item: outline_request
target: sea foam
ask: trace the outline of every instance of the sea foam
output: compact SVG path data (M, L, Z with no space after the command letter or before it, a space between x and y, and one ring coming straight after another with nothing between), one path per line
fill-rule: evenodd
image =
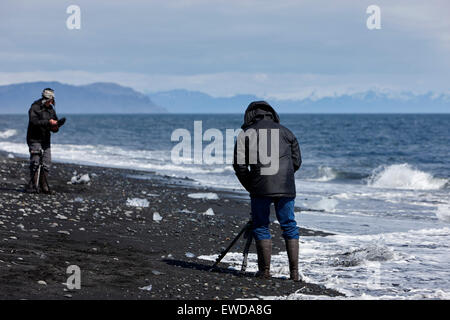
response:
M17 134L17 130L13 129L6 129L8 130L0 131L0 139L6 139L11 137Z
M320 181L330 181L336 179L336 178L338 174L336 170L330 167L326 166L319 166L318 171L320 177L313 180Z
M335 297L339 299L425 299L444 299L450 296L448 276L448 243L450 232L449 228L423 229L389 233L360 235L340 234L323 237L300 237L300 251L299 266L302 271L302 277L305 281L315 283L344 293L347 297ZM288 258L286 251L272 254L271 266L272 276L278 278L289 277ZM242 252L230 252L223 258L223 262L229 264L231 269L239 270L242 263ZM257 259L256 254L249 253L247 272L257 271ZM290 299L309 298L299 291L288 296L271 298ZM212 261L216 259L218 255L198 255L198 259ZM321 297L328 299L336 299L329 297ZM312 297L308 297L321 299L317 296Z
M421 171L412 167L410 164L405 163L403 164L396 164L388 166L383 166L375 169L368 181L368 185L373 187L380 188L410 189L417 190L434 190L442 188L448 183L446 179L437 178L426 172Z
M312 208L318 210L323 210L327 212L335 212L336 210L336 206L337 206L339 202L337 200L333 199L325 198L325 197L316 202L317 203L312 204Z
M450 222L450 206L448 205L438 205L438 207L436 213L436 217L440 220L446 222Z

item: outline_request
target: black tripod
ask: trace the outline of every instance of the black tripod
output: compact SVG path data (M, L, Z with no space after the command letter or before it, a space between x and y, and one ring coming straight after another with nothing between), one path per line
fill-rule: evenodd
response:
M252 228L252 221L251 218L232 241L227 248L222 251L219 256L216 260L212 267L212 269L216 268L216 267L242 235L244 235L244 239L247 239L244 249L243 256L243 260L241 268L241 272L243 273L246 271L249 251L253 239Z

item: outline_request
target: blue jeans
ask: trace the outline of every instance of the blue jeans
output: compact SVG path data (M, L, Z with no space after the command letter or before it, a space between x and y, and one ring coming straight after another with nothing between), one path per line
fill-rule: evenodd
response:
M270 220L269 218L270 214L270 207L273 201L275 207L276 215L283 233L283 237L286 239L299 239L299 233L294 214L294 207L295 197L251 197L251 210L253 225L253 232L255 240L271 239L269 228Z

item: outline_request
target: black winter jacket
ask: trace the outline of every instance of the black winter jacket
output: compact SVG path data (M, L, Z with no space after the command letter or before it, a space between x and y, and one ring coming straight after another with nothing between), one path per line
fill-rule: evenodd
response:
M27 144L30 145L33 143L40 143L43 145L50 146L51 140L51 135L49 119L58 120L56 113L54 109L51 105L47 107L42 102L43 99L39 99L34 102L31 106L29 110L29 121L27 133Z
M300 148L297 140L293 133L288 129L280 124L279 116L271 106L265 101L257 101L251 103L246 110L242 127L244 133L250 129L255 129L259 136L259 129L279 129L279 169L277 173L269 175L261 175L261 168L269 166L261 164L259 153L259 144L258 149L257 163L253 164L249 163L248 145L248 139L247 137L245 164L239 164L237 160L237 143L235 143L233 168L239 180L252 197L264 196L275 197L295 197L296 193L294 173L300 168L302 162ZM271 145L269 140L267 146Z

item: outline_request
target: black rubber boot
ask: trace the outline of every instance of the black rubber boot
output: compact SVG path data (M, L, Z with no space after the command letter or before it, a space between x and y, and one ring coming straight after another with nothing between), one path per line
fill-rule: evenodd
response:
M270 267L272 247L272 240L270 239L264 239L262 240L256 240L256 245L258 261L258 272L257 272L256 276L261 278L268 279L271 277L270 272Z
M51 194L51 191L49 187L48 180L48 173L46 170L42 170L40 177L40 189L42 193L47 194Z
M299 281L299 270L298 266L299 248L299 240L297 239L285 239L286 247L289 263L290 275L290 279L295 281Z
M31 171L31 176L30 180L25 189L25 192L30 193L39 193L39 189L38 185L39 181L38 182L39 176L38 178L39 173L37 169Z
M37 190L35 185L33 179L30 179L29 183L25 186L25 192L28 193L37 193Z

